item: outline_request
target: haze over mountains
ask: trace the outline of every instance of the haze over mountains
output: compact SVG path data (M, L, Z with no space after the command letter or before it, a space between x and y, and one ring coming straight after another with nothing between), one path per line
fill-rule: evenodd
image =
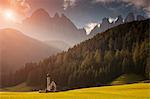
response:
M22 67L25 63L30 62L35 62L40 60L51 55L61 51L53 47L51 47L47 45L42 42L35 39L31 38L16 30L12 29L1 29L0 32L0 51L1 52L0 55L1 59L0 57L1 62L0 69L1 74L6 73L9 71L13 71L18 69Z

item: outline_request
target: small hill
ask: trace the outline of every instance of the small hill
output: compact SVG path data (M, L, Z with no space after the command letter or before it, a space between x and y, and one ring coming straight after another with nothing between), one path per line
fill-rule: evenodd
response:
M1 74L5 74L9 71L11 71L11 72L21 68L25 63L30 62L35 62L41 60L43 58L47 57L60 51L61 50L57 50L59 49L47 45L42 42L27 36L22 33L21 32L14 29L0 29L0 48L1 64L0 66L1 70Z
M127 84L132 83L139 82L145 80L145 77L144 77L140 75L134 74L124 74L120 76L110 83L113 85Z

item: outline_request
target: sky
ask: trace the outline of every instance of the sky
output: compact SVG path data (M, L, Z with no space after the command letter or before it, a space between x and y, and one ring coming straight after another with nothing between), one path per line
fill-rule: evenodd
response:
M146 17L150 17L150 0L0 0L0 12L1 14L4 10L5 9L11 8L11 9L15 10L15 11L19 17L25 17L29 16L32 12L39 8L42 8L46 10L52 16L57 12L61 14L62 13L63 13L72 20L74 24L79 28L88 27L92 27L101 22L102 18L107 17L113 20L114 19L115 20L118 15L122 15L123 17L127 16L128 13L132 12L136 15L138 14L143 15Z

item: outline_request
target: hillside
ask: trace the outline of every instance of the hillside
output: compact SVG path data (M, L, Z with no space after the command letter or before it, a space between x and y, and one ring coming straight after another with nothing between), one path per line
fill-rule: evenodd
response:
M9 72L9 73L17 70L23 67L25 63L32 62L36 62L44 58L56 53L56 52L61 51L53 47L48 46L42 42L35 39L31 38L16 30L12 29L1 29L0 32L0 41L1 55L0 53L1 59L1 64L0 66L1 70L1 74L7 74L8 70Z
M149 18L148 20L140 21L136 21L120 25L116 27L110 29L102 33L98 34L91 39L85 41L71 48L66 52L63 52L45 59L35 64L36 68L30 69L27 73L21 71L26 71L26 69L21 69L19 75L25 75L25 78L18 76L18 78L22 78L24 80L17 79L21 82L22 81L26 81L28 86L41 86L45 89L46 81L46 74L48 73L50 74L52 79L57 83L58 89L58 90L62 90L78 88L105 85L109 82L113 81L116 78L123 74L130 74L128 73L138 74L142 76L146 77L146 79L149 79L149 75L150 67L148 59L149 61L149 46L149 20L150 22ZM27 64L28 68L29 67L33 65ZM19 74L17 72L14 76Z
M139 82L145 80L145 77L142 76L137 74L124 74L120 76L115 79L111 82L111 85L118 85L127 84Z
M92 88L87 88L83 89L73 90L62 92L51 93L47 93L29 92L21 92L23 93L17 92L0 92L0 97L3 99L9 99L7 98L16 99L34 99L44 99L49 98L56 99L60 98L67 99L100 99L100 98L105 99L149 99L150 97L149 93L150 85L149 83L138 83L136 84L132 84L117 86L98 87Z

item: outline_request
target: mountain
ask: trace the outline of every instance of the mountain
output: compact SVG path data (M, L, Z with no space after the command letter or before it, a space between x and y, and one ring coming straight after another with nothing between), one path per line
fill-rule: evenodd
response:
M29 33L31 34L32 32L33 37L43 40L43 41L48 40L52 40L63 41L73 46L73 45L78 43L84 40L85 40L86 35L85 31L83 34L82 32L84 31L80 31L72 22L72 21L63 14L60 16L57 12L53 17L49 16L48 12L47 12L43 9L38 9L29 17L23 21L23 29Z
M133 13L129 13L125 19L124 22L126 23L127 22L131 22L135 20L135 17Z
M0 57L1 64L0 66L1 70L1 74L6 73L6 75L8 71L10 71L12 72L19 69L23 67L24 64L30 62L34 62L38 61L55 53L61 51L53 47L51 47L47 45L42 42L35 39L33 39L16 30L12 29L0 29L0 46L1 50Z
M98 25L96 26L95 27L90 33L89 38L90 38L94 36L98 33L100 33L106 31L106 30L119 25L122 24L123 24L123 19L121 15L119 15L117 20L116 21L111 23L109 22L109 18L104 18L103 17L102 22L99 27Z
M139 21L147 19L145 17L141 15L137 15L137 20Z
M117 20L114 22L114 26L119 26L117 25L123 24L123 19L121 15L119 15Z
M44 43L52 47L63 50L63 51L67 51L70 47L71 46L63 41L45 41Z
M96 34L102 32L100 31L104 31L98 26L100 25L96 25L93 29L93 31L92 29L89 35L88 34L89 38L91 38L96 35Z
M109 21L108 22L109 18L104 18L103 17L102 22L99 27L98 25L96 26L95 27L90 33L89 38L93 37L94 36L98 33L101 33L111 28L112 28L121 24L130 22L135 21L135 17L133 13L129 13L124 20L121 15L118 16L116 21L115 21L111 23ZM136 20L141 21L142 20L146 20L146 18L145 17L141 15L137 15L137 16Z
M90 35L89 39L90 38L97 34L98 33L105 31L110 28L110 24L108 20L108 18L104 18L102 19L102 23L101 23L99 28L98 24L96 27L95 25L95 28L91 31L89 37Z
M28 64L27 63L26 68L22 68L21 70L14 74L12 75L17 78L18 78L17 81L13 82L11 81L15 81L13 79L7 82L11 82L15 84L17 82L27 82L28 87L29 86L41 86L45 89L46 81L45 83L47 73L51 75L51 79L52 79L56 82L58 87L57 88L58 90L62 90L87 87L93 86L97 86L106 85L111 82L116 78L123 74L137 74L146 77L146 79L150 79L149 75L150 71L149 50L149 25L150 19L142 21L135 21L127 23L122 24L113 28L107 30L107 31L98 34L92 38L81 43L77 45L65 52L59 53L58 54L45 59L34 65L36 67L33 67L32 64ZM32 66L32 69L26 69L27 67L31 67ZM19 74L21 76L15 76Z

